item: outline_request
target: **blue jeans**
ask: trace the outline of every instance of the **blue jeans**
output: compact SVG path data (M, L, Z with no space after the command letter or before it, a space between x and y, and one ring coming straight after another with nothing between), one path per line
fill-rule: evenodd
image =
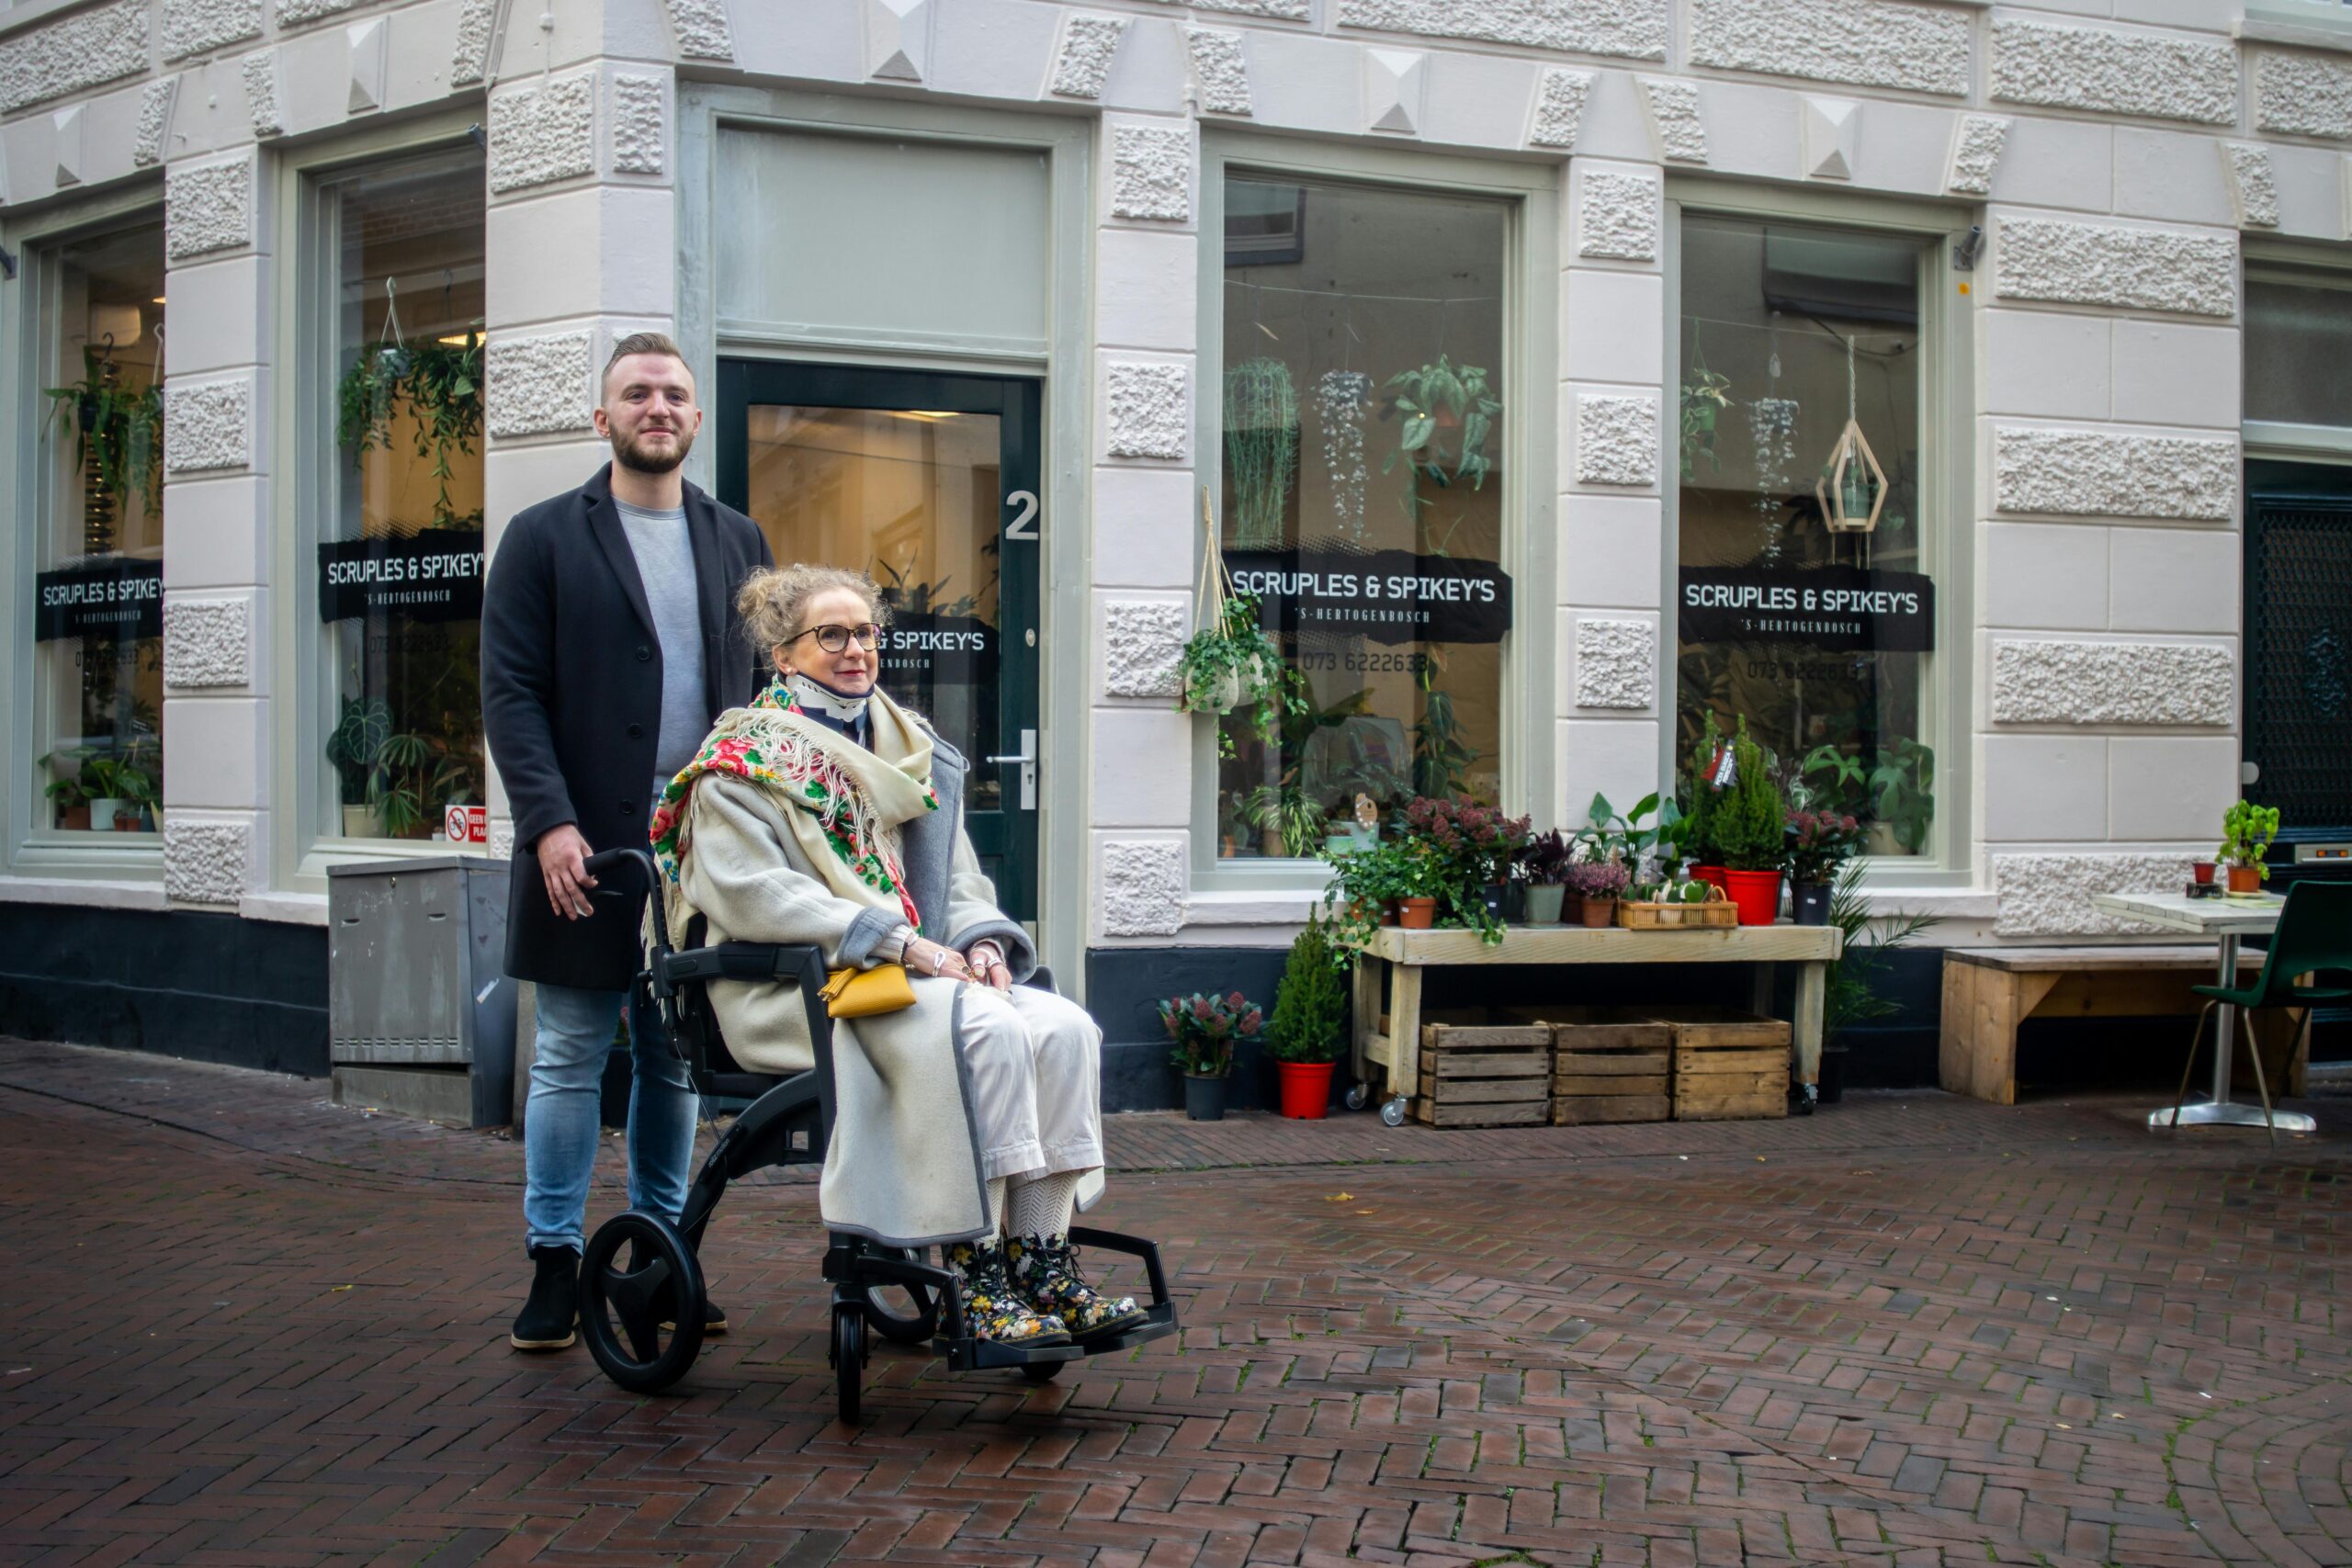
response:
M526 1247L555 1246L583 1251L585 1208L600 1134L601 1081L617 1020L633 993L537 986L536 1049L526 1115ZM658 1019L631 1006L630 1031L634 1070L628 1130L630 1206L678 1217L688 1190L698 1104L686 1064L672 1055L661 1036Z

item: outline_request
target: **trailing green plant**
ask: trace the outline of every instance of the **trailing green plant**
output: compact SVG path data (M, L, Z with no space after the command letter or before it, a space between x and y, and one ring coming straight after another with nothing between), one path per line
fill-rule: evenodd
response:
M435 525L446 527L460 523L449 493L452 453L471 453L481 431L484 346L480 333L469 329L461 344L427 342L408 345L380 343L362 347L338 384L338 444L350 452L356 468L370 449L390 449L391 424L403 405L416 421L415 455L428 459L439 490L435 507Z
M1285 714L1306 702L1304 679L1283 661L1278 642L1260 625L1256 597L1238 593L1227 597L1216 622L1196 632L1186 643L1179 658L1180 707L1182 711L1217 715L1242 708L1254 708L1248 726L1261 739L1275 739ZM1231 734L1220 724L1217 728L1220 756L1234 755Z
M1465 481L1476 491L1494 468L1486 448L1503 405L1489 385L1487 371L1482 367L1452 364L1442 353L1436 362L1395 374L1385 385L1388 407L1383 412L1402 417L1397 447L1384 459L1382 472L1386 475L1402 460L1415 476L1443 489ZM1423 502L1417 485L1408 491L1407 509L1416 518ZM1448 451L1444 432L1451 426L1456 433L1452 451Z
M1692 483L1698 479L1697 459L1703 456L1712 470L1721 468L1715 444L1722 415L1730 407L1730 379L1708 368L1693 325L1693 361L1689 378L1680 383L1679 443L1680 479Z
M2242 799L2227 808L2224 820L2224 834L2215 857L2224 864L2258 869L2261 881L2268 881L2269 874L2265 858L2280 828L2280 811L2275 807L2262 807Z
M1860 1022L1894 1015L1900 1006L1875 988L1888 953L1905 945L1939 922L1937 916L1923 914L1872 918L1861 888L1869 862L1858 857L1844 861L1833 886L1826 923L1842 933L1841 957L1825 966L1823 1038L1835 1043L1847 1029Z
M1758 872L1778 870L1785 863L1784 841L1787 812L1781 791L1771 774L1762 749L1749 735L1743 715L1732 742L1735 776L1715 800L1709 829L1727 869Z
M1297 396L1286 363L1261 355L1231 366L1225 371L1223 454L1233 498L1230 513L1238 548L1274 548L1283 543L1286 502L1296 479L1300 427Z
M1234 1041L1257 1036L1264 1022L1263 1011L1237 990L1222 997L1201 994L1166 998L1159 1003L1158 1011L1164 1027L1174 1043L1170 1060L1180 1072L1194 1077L1227 1077L1231 1071Z
M1910 852L1923 852L1929 840L1935 815L1934 784L1935 758L1931 748L1905 737L1879 749L1870 778L1874 819L1887 824L1898 844Z
M76 435L75 463L105 494L117 498L141 494L151 511L160 506L163 467L163 400L159 385L126 385L107 348L85 348L84 378L66 386L45 389L52 418L72 421Z
M1311 917L1290 948L1265 1035L1268 1048L1278 1061L1315 1063L1336 1061L1341 1053L1348 1002L1345 975L1353 955L1333 942L1324 922Z
M1324 896L1331 913L1326 929L1334 946L1351 953L1364 947L1379 926L1387 904L1408 895L1406 890L1411 879L1410 848L1405 840L1389 837L1364 848L1327 854L1333 872Z

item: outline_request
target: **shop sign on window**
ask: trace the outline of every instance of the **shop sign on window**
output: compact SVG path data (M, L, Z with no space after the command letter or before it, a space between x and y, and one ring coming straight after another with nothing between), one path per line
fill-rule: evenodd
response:
M1511 581L1498 563L1391 549L1366 551L1323 548L1272 551L1227 549L1224 556L1238 592L1259 599L1262 623L1283 630L1325 631L1359 635L1390 645L1418 642L1498 644L1511 626Z
M944 685L983 686L996 682L1000 653L996 628L974 615L893 610L880 637L880 664L884 677L901 682L911 681L929 691Z
M419 621L472 621L481 617L484 553L480 533L429 529L409 537L364 537L320 544L318 596L322 622L387 615Z
M97 565L38 573L36 580L36 641L47 641L76 637L102 641L159 637L162 634L163 561L126 558Z
M1759 568L1687 566L1680 569L1679 635L1684 643L1775 642L1838 652L1932 652L1934 605L1932 581L1924 574L1835 567Z

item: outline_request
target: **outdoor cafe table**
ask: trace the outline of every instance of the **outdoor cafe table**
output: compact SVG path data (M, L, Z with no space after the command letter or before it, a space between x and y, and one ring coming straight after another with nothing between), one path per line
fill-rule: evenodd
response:
M1840 956L1843 934L1836 927L1784 925L1668 931L1550 926L1509 926L1499 943L1485 943L1475 931L1381 927L1360 952L1355 965L1353 1068L1357 1084L1369 1086L1374 1063L1385 1069L1389 1098L1383 1119L1397 1125L1418 1085L1424 971L1430 967L1569 964L1756 964L1755 1010L1770 1010L1771 964L1800 964L1792 1031L1798 1075L1810 1094L1818 1076L1826 965ZM1386 1010L1381 1007L1383 978L1394 976Z
M2265 935L2274 931L2285 900L2281 897L2192 899L2179 893L2094 894L2092 903L2100 912L2182 932L2218 938L2217 985L2233 987L2239 984L2238 944L2242 935ZM2232 1100L2232 1072L2236 1010L2226 1003L2217 1006L2218 1029L2210 1101L2179 1107L2177 1123L2265 1126L2263 1107ZM2314 1132L2315 1121L2306 1113L2276 1110L2271 1120L2279 1131ZM2175 1125L2175 1111L2169 1107L2149 1113L2150 1127Z

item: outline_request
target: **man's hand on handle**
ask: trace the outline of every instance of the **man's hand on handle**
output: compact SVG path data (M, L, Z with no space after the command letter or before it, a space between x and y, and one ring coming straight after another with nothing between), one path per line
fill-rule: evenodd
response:
M568 919L584 919L593 912L588 894L598 886L596 879L586 873L584 863L592 850L575 825L566 823L548 831L537 840L535 849L550 904L557 916Z

